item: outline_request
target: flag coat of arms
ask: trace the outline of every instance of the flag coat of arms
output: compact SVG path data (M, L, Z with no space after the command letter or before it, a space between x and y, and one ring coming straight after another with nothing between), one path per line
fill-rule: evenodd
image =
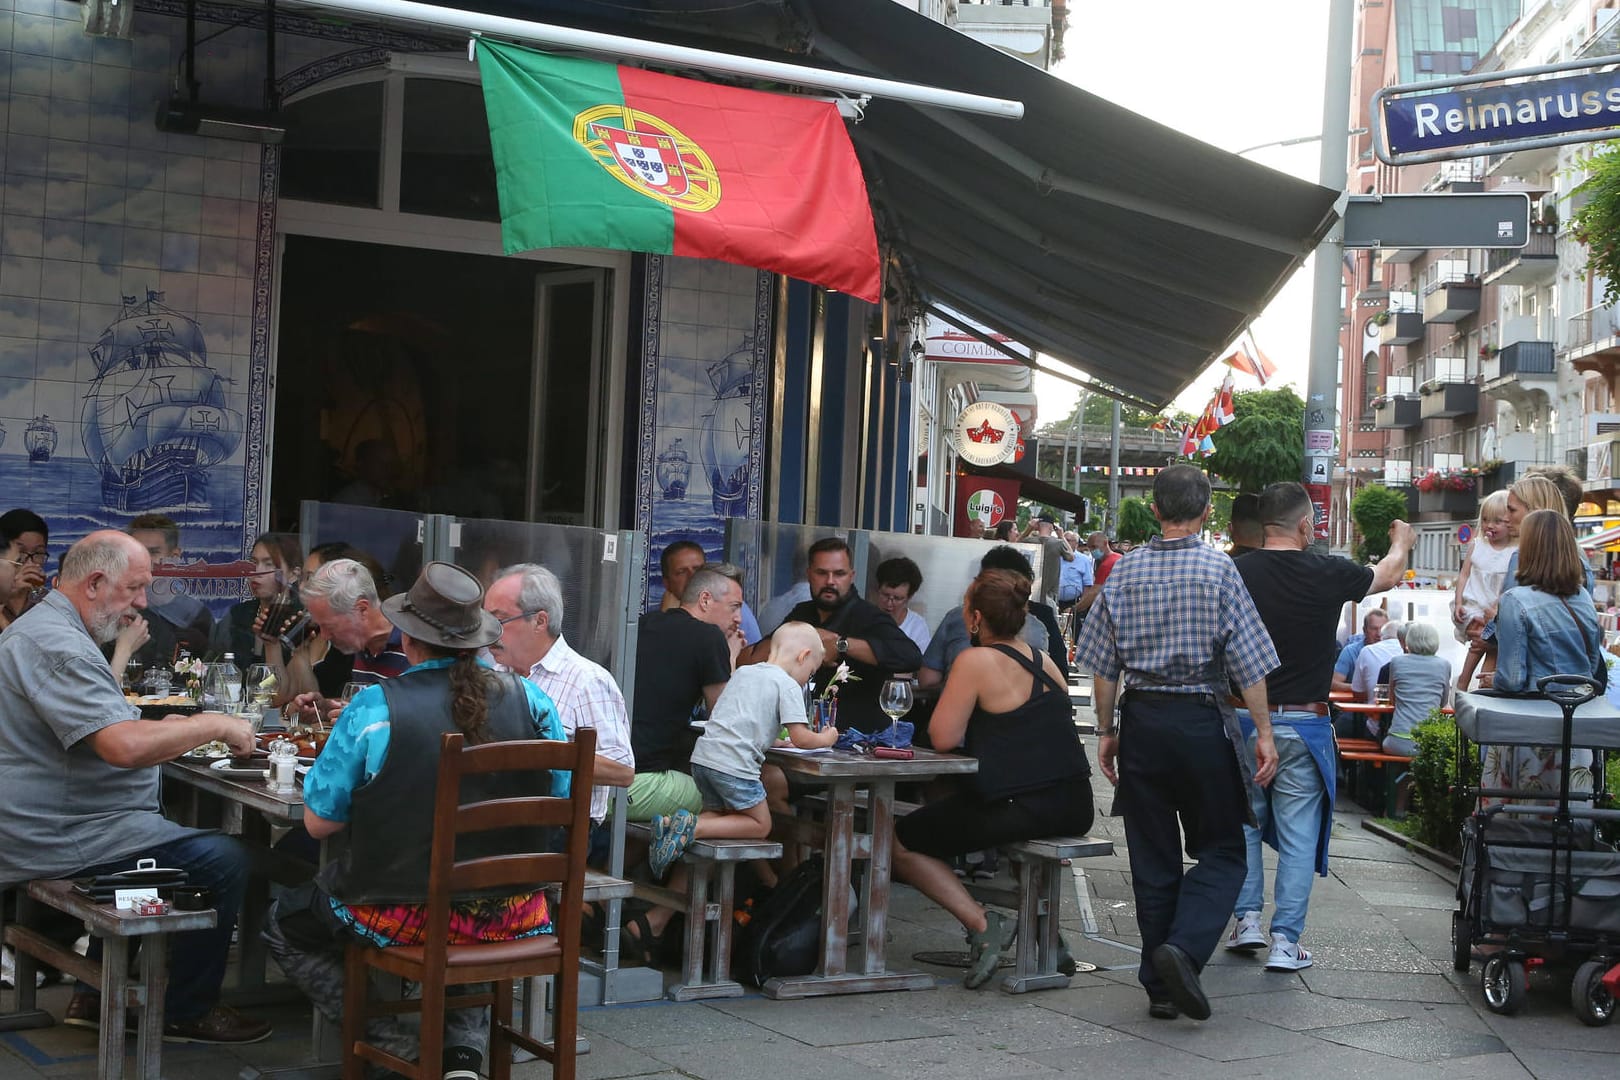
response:
M496 170L504 250L508 253L555 247L597 247L709 258L781 273L877 303L881 279L879 255L864 177L837 107L828 101L734 88L585 59L556 56L480 37L476 45Z

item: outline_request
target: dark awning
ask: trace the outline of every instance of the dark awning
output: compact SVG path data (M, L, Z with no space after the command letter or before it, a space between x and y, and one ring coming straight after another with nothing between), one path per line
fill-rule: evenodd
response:
M1196 377L1267 303L1331 226L1336 193L1250 162L1155 123L895 4L856 0L789 0L812 25L810 52L851 70L1025 102L1025 119L1009 121L882 100L873 100L851 134L869 172L884 241L894 244L924 295L1154 403L1167 404Z
M638 0L633 5L590 0L449 0L460 7L802 63L1024 102L1026 115L1016 122L875 98L851 132L869 179L881 236L927 303L943 305L1151 403L1164 405L1177 396L1264 307L1331 226L1336 193L1250 162L1160 125L887 0L764 0L716 6L711 0Z
M1084 514L1085 506L1083 496L1005 464L993 466L967 469L968 474L998 479L1015 480L1020 484L1020 497L1040 502L1052 507L1078 514Z

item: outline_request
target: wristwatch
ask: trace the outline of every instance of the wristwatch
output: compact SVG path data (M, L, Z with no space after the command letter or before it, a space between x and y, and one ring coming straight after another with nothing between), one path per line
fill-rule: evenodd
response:
M843 657L847 655L849 646L849 641L847 637L843 636L839 636L836 640L835 645L836 652L839 657Z

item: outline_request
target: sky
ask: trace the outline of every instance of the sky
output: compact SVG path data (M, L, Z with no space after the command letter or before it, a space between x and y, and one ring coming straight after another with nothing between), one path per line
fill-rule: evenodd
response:
M1320 132L1328 0L1157 0L1153 4L1123 0L1070 0L1064 57L1051 73L1147 117L1231 152ZM1272 386L1292 383L1304 397L1310 328L1311 266L1309 259L1253 325L1255 340L1280 371ZM1248 159L1314 182L1318 176L1319 142L1286 147L1271 147L1244 154ZM1079 388L1039 373L1035 378L1042 420L1061 418L1073 408ZM1195 380L1175 405L1195 414L1203 409L1222 375L1207 372Z

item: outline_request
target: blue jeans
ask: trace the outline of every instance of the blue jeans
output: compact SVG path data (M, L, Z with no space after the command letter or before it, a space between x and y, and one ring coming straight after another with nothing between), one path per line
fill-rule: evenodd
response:
M1316 869L1318 839L1326 794L1320 771L1306 744L1287 722L1292 714L1316 720L1311 714L1273 713L1272 720L1274 741L1278 756L1278 769L1269 789L1256 789L1251 796L1254 813L1260 828L1244 826L1247 853L1247 874L1234 911L1238 917L1249 911L1264 910L1264 872L1262 860L1262 832L1270 817L1277 833L1278 862L1273 889L1274 911L1269 930L1297 943L1303 931ZM1256 736L1251 735L1246 746L1252 764L1255 754Z
M165 1000L165 1024L199 1020L217 1004L226 968L227 954L243 899L248 871L248 853L236 839L219 833L201 832L130 854L126 858L80 871L76 877L115 873L133 868L138 858L152 857L159 867L186 869L191 885L210 890L219 921L214 928L173 935L170 952L169 983ZM100 960L102 939L92 938L88 954L91 959ZM79 984L75 990L97 994L99 989Z

